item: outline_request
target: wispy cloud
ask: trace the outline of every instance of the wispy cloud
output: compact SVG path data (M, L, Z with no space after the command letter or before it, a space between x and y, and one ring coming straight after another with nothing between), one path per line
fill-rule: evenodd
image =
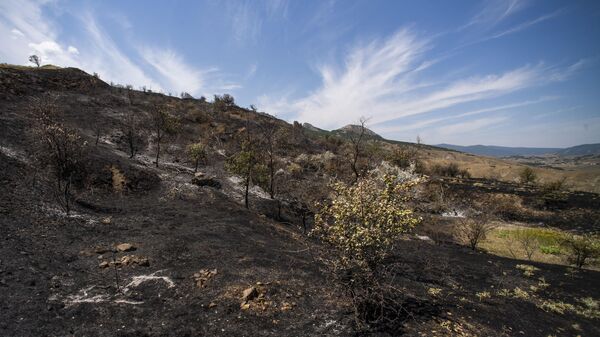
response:
M160 75L170 88L178 93L183 91L196 94L202 89L204 85L201 72L186 63L181 56L172 50L164 49L142 48L141 53L145 61L149 63Z
M490 0L482 3L482 8L470 19L468 23L461 27L459 31L472 26L476 26L490 28L498 24L512 15L523 9L528 5L528 1L524 0Z
M419 37L408 29L402 29L386 39L374 41L365 45L358 45L347 54L341 68L334 65L326 65L319 68L322 84L318 89L306 96L285 103L280 96L275 101L265 97L258 101L269 107L280 107L282 111L271 111L287 117L311 122L325 128L334 128L356 121L361 116L370 116L372 126L410 116L417 115L455 106L460 104L488 99L545 83L566 79L578 69L577 64L564 68L546 66L542 63L533 66L528 65L501 73L459 78L441 83L431 82L421 72L431 62L427 56L427 52L432 47L429 39Z
M483 39L482 41L485 41L502 37L508 35L516 33L524 30L530 27L535 25L553 18L561 14L564 10L557 10L557 11L535 18L535 19L524 22L513 27L495 34Z
M265 4L267 15L271 18L287 18L290 3L289 0L265 0Z
M431 118L408 124L402 123L399 125L379 125L374 127L374 130L382 134L387 134L403 132L417 130L451 120L463 118L477 115L513 109L536 104L558 99L558 97L547 96L539 99L524 101L508 104L493 106L469 111L457 114L453 114L441 117Z
M232 9L233 13L231 18L232 22L232 31L234 40L238 43L242 44L246 42L253 43L257 43L263 22L256 7L249 1L245 1L241 3L237 3Z

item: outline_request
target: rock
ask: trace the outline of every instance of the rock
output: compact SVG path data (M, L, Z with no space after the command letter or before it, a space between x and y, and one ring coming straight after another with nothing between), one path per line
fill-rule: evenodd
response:
M116 247L117 251L122 252L127 252L136 250L137 248L133 245L129 243L123 243L116 245Z
M195 281L198 288L205 288L209 280L214 277L217 273L217 269L207 270L209 269L203 269L193 275L192 277Z
M251 287L244 290L242 296L242 301L245 302L250 301L258 296L258 291L255 287Z
M243 310L248 310L250 308L250 304L246 302L242 302L244 303L241 303L240 308Z
M281 309L283 311L287 311L292 309L293 307L293 305L292 304L287 302L283 302Z
M110 264L106 261L104 261L100 263L99 266L101 268L107 268L109 265Z
M102 224L111 224L112 220L112 218L110 217L105 217L107 218L103 218L101 221Z
M205 186L212 187L218 189L222 187L221 183L214 177L204 177L198 178L200 177L194 177L190 182L198 186Z
M120 258L117 262L117 264L124 265L124 266L133 265L135 264L141 266L150 266L148 258L141 256L131 255L127 255Z
M194 177L199 178L201 178L205 176L206 175L202 172L196 172L194 175Z
M212 308L218 305L214 302L210 302L208 306L208 308Z

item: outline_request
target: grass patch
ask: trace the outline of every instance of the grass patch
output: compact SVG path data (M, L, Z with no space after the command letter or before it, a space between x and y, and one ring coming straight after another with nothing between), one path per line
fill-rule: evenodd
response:
M569 251L564 243L569 234L560 230L545 228L535 228L515 226L508 227L498 227L493 230L480 245L481 249L493 254L521 260L528 260L531 256L531 261L554 264L565 265L569 265L571 261L568 260ZM590 257L587 264L597 268L600 260ZM529 238L528 246L523 245L523 238Z

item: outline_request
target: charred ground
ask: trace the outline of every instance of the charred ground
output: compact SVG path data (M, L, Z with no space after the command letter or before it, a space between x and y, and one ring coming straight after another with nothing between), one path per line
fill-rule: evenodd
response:
M345 155L346 138L324 133L312 133L297 123L291 125L270 116L232 105L216 109L213 103L115 87L76 69L39 69L0 67L0 207L2 242L0 249L0 334L14 336L88 335L93 336L290 336L307 335L346 336L356 334L348 298L335 285L320 260L326 249L302 232L311 227L312 203L326 197L330 179L352 179ZM596 193L562 191L563 198L547 200L542 190L509 182L480 178L432 177L414 206L426 220L399 244L396 251L386 262L401 294L401 324L392 329L360 332L375 335L504 336L599 335L597 310L582 302L589 298L597 302L600 295L600 274L592 269L578 271L565 266L510 259L467 249L453 241L448 229L454 221L443 214L486 198L508 195L520 204L503 211L500 221L518 221L526 226L549 226L581 232L597 232L600 202ZM59 106L63 123L79 131L89 144L85 178L75 184L73 213L67 217L56 203L43 170L32 161L35 139L30 131L37 126L31 103L40 97L52 97ZM243 207L243 188L225 168L228 156L240 146L235 138L247 128L261 129L268 124L286 130L287 144L278 150L278 184L275 200L257 186L250 195L250 211ZM166 142L158 169L153 162L154 145L148 135L143 136L138 155L130 159L122 132L127 114L134 112L144 121L155 104L176 105L175 113L181 122L181 130ZM220 188L193 184L194 173L184 147L203 136L212 149L201 169L204 178L219 182ZM373 140L379 145L365 155L364 166L384 160L397 147L415 148L426 163L437 155L451 156L456 154L432 148ZM244 303L241 298L244 290L253 287L257 293ZM123 242L135 248L124 252L114 248ZM412 234L427 234L436 241L420 239ZM560 302L574 307L560 311ZM99 145L93 145L99 129Z

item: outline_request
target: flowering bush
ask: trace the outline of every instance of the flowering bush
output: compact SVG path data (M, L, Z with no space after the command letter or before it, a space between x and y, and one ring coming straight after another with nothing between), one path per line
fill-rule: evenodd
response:
M390 252L399 236L417 224L421 220L405 205L410 198L410 192L419 180L400 180L397 175L372 173L369 175L358 179L356 183L350 185L340 182L334 183L332 187L334 196L330 203L320 205L320 210L315 216L315 227L312 234L316 235L337 249L339 253L339 261L342 266L357 263L372 269Z

